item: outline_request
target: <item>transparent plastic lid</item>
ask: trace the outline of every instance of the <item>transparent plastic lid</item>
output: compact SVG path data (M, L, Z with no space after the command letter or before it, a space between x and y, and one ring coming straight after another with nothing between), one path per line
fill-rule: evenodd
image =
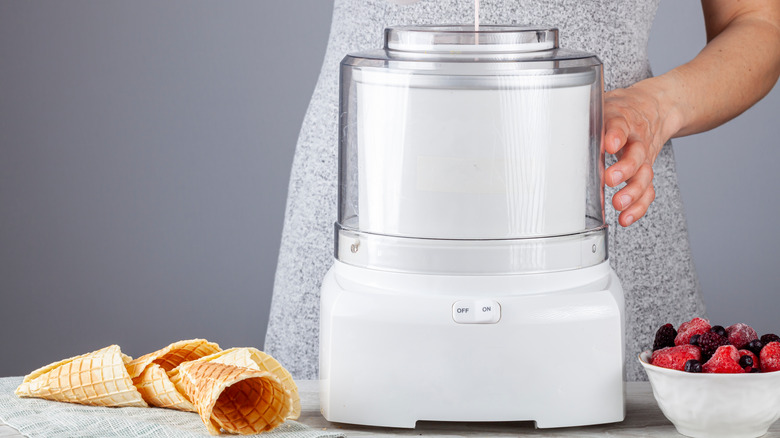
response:
M482 26L477 33L472 26L407 26L386 29L384 49L346 56L341 64L339 206L335 256L348 263L380 269L416 272L464 272L463 260L469 260L469 273L542 272L591 266L606 259L603 189L602 116L602 67L595 55L558 48L558 29L509 26ZM509 263L499 263L503 254L513 258ZM595 243L599 251L589 251Z
M537 28L510 26L483 26L479 31L475 33L474 26L402 26L387 28L385 32L385 49L395 51L420 52L442 52L487 53L496 52L519 53L553 49L558 48L558 31L554 28Z

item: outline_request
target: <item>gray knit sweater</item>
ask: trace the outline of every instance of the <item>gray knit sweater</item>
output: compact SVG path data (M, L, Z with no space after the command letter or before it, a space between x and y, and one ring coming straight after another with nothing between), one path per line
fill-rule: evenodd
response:
M473 3L469 0L424 0L411 5L397 5L384 0L335 0L331 32L321 73L303 124L294 158L265 349L289 369L297 379L317 378L318 353L319 289L321 281L333 261L333 224L336 220L337 202L338 64L345 54L382 47L382 29L396 24L448 24L473 22ZM646 377L635 359L639 352L651 346L655 330L664 323L678 324L695 316L703 315L705 310L689 246L685 219L677 181L672 145L666 144L654 165L656 198L645 217L626 229L617 224L617 214L611 207L611 198L616 190L607 188L607 221L609 225L610 261L622 283L626 299L626 379L643 381ZM659 0L481 0L481 22L485 24L521 24L559 27L561 47L596 53L604 64L605 85L607 89L626 87L651 75L647 54L647 42ZM607 156L607 166L615 162L614 157Z

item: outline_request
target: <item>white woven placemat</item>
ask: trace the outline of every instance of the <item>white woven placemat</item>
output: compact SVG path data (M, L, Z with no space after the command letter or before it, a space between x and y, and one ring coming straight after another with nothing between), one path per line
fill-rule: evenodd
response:
M29 437L149 437L184 438L210 436L199 416L195 413L158 408L134 408L130 407L116 408L95 407L30 398L19 398L13 392L22 381L22 377L0 378L0 419L23 434ZM296 438L345 437L339 432L316 430L295 421L288 421L275 429L261 435L265 438Z

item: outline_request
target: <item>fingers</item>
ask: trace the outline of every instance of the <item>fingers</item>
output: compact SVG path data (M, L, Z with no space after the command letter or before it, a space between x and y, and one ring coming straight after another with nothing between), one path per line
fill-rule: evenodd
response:
M654 187L651 186L636 203L632 204L630 208L620 214L618 221L624 228L629 226L646 214L650 204L655 200L655 192Z
M630 126L625 117L618 113L605 116L604 150L608 153L616 154L622 150L626 144L630 130ZM635 173L636 168L630 169L630 166L624 165L616 166L619 162L607 169L604 175L606 184L612 187L619 185ZM632 161L637 158L635 156Z
M632 178L639 171L640 167L648 163L648 154L647 147L639 142L633 142L622 148L623 152L617 162L608 168L605 172L605 181L609 186L614 187Z
M630 127L627 121L624 117L616 117L605 117L605 127L604 146L607 153L616 154L625 144L628 138L628 134L630 131Z
M636 201L640 199L650 186L652 182L653 172L652 168L648 163L640 167L634 176L629 179L628 184L616 193L613 197L613 206L620 211L624 211Z
M633 86L626 89L617 89L607 92L604 97L604 121L605 131L601 151L616 155L619 160L604 171L604 183L613 188L626 183L613 197L612 202L615 209L621 212L618 221L624 227L630 225L646 214L648 208L655 198L655 191L652 183L653 177L652 166L664 143L662 126L663 118L654 89L640 86Z
M652 183L653 173L652 167L648 164L643 164L634 176L630 178L627 185L613 196L613 205L615 209L622 212L619 217L618 221L622 226L627 227L643 216L655 198L655 191Z

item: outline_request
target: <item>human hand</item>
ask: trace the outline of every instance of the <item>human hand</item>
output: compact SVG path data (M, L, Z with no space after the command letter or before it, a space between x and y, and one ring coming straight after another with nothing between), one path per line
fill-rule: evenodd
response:
M628 88L611 90L605 94L604 111L605 128L604 143L604 151L617 155L618 161L605 171L605 183L611 187L615 187L626 181L626 185L613 196L612 203L615 209L621 212L618 221L620 225L627 227L643 216L655 198L652 166L666 141L671 137L666 128L669 124L662 107L659 89L655 89L648 81L642 81Z

